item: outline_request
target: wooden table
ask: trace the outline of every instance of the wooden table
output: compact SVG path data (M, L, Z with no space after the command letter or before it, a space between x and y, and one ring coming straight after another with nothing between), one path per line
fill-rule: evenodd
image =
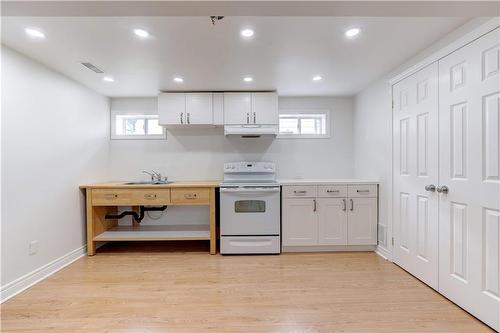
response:
M94 255L96 242L103 241L146 241L169 240L210 240L210 254L216 254L216 211L215 190L219 185L219 181L200 181L198 182L176 182L169 184L156 185L146 184L138 184L128 185L124 182L115 182L83 185L79 187L86 192L87 245L88 256ZM105 219L105 214L116 214L118 206L130 206L135 211L139 211L139 206L163 206L166 205L209 205L209 222L205 225L165 225L151 226L141 225L134 221L132 226L118 226L118 219Z

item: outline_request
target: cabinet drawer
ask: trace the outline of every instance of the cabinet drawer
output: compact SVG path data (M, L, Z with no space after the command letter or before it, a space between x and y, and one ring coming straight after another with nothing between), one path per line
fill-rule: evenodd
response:
M170 189L143 189L139 190L133 190L133 198L134 204L139 205L166 205L170 204Z
M348 188L348 196L351 197L377 197L377 185L349 185Z
M284 197L292 198L293 197L316 197L317 195L317 186L283 186L283 193Z
M133 204L133 191L126 189L92 189L92 204L96 206L113 206L126 205Z
M320 185L322 186L318 186L318 196L321 197L347 197L347 185Z
M173 204L186 204L190 205L197 204L209 204L210 198L210 193L209 189L205 188L180 188L176 189L171 189L171 200Z

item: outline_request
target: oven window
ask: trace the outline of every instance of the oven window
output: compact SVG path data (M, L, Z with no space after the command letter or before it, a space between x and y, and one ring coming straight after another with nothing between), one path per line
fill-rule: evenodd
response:
M235 201L234 207L235 213L264 213L266 210L266 202L262 200L238 200L240 201Z

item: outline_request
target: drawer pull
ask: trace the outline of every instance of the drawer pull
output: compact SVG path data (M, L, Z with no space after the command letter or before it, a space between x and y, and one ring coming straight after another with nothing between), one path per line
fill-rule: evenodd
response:
M300 191L294 190L294 194L305 194L308 192L306 190L302 190Z
M357 193L368 193L371 191L369 190L356 190Z
M107 199L114 199L118 197L118 195L116 194L108 193L110 194L106 194L103 196Z
M338 193L341 191L337 190L328 190L325 192L330 193Z
M144 198L149 199L156 199L157 197L157 195L155 194L146 194L145 193Z
M184 194L185 199L195 199L197 198L197 194L196 193L192 193L190 194Z

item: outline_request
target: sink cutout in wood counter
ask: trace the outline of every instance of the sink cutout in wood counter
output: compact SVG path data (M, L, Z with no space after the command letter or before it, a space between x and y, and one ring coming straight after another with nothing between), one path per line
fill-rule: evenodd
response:
M215 190L219 185L218 181L204 181L200 182L177 182L159 185L143 184L109 183L83 185L79 187L86 192L87 233L87 251L90 256L95 254L95 242L102 241L126 241L197 240L210 240L210 254L216 254ZM138 210L140 206L155 206L158 205L209 205L209 220L207 224L180 225L140 225L136 222L131 226L118 226L118 220L105 219L105 215L109 213L116 214L118 206L131 206L133 210Z

